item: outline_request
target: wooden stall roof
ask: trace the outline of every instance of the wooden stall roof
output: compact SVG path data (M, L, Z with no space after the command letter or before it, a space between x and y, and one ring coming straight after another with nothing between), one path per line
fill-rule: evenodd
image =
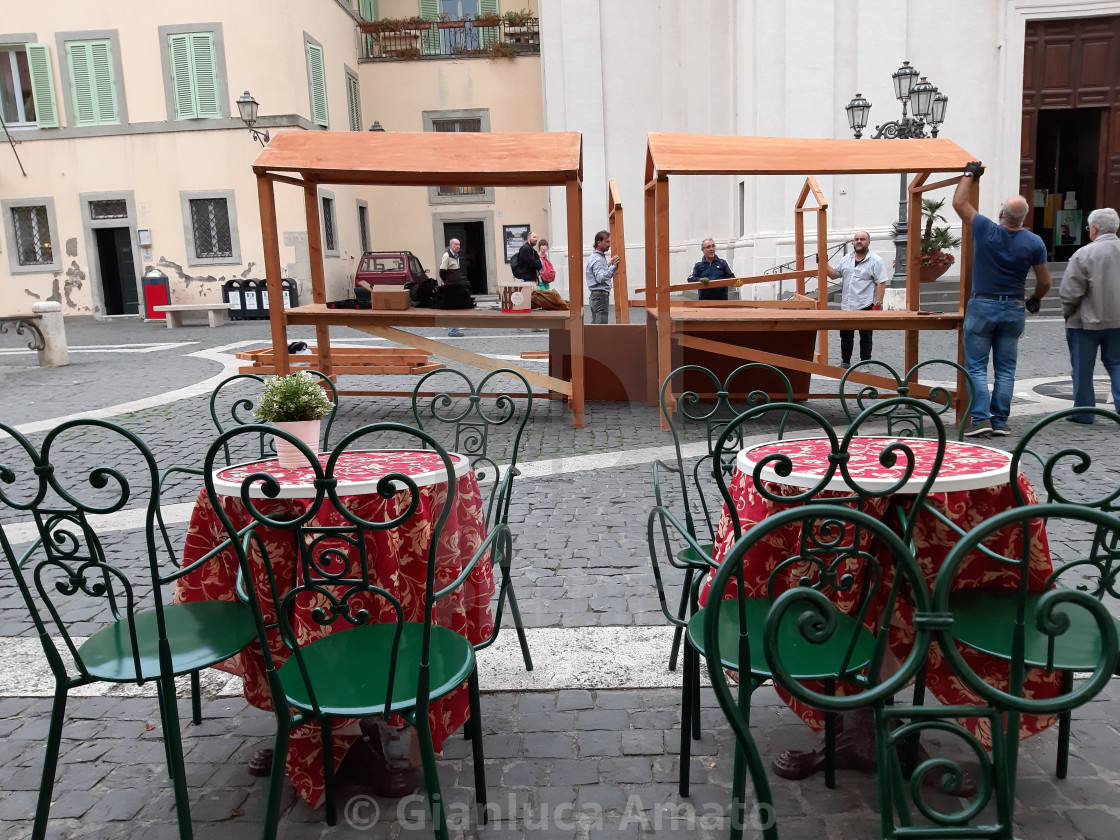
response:
M859 174L933 172L960 172L969 161L977 159L949 139L910 140L885 143L864 139L782 138L672 133L649 133L646 172L647 183L658 175L703 174L768 175L815 175L849 173Z
M539 186L562 185L573 178L582 179L581 133L575 132L529 133L373 132L279 130L252 164L256 174L291 172L300 174L306 180L327 184L433 186L450 183L467 186Z

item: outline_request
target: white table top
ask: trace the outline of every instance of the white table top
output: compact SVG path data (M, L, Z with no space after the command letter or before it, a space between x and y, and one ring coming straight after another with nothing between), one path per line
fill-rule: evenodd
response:
M389 473L400 473L406 475L420 487L444 483L447 477L441 458L432 450L374 450L343 453L336 464L334 475L338 481L337 492L338 496L354 496L376 493L379 479ZM289 469L280 467L278 461L274 458L224 467L214 472L214 486L218 493L225 496L240 496L242 484L247 477L255 473L267 473L280 483L280 492L275 498L294 499L315 497L314 471L308 467ZM471 470L468 457L456 453L449 453L457 479ZM252 498L266 498L259 482L254 482L249 493ZM325 467L330 453L319 454L320 463ZM397 490L406 488L403 483L397 481Z
M889 488L902 477L906 462L904 453L898 453L895 467L889 468L882 465L878 457L890 442L902 443L913 451L916 463L912 477L897 493L917 493L928 476L937 447L937 440L902 437L858 437L853 439L849 448L849 473L859 486L874 491ZM947 492L979 489L1009 483L1011 455L1001 450L968 442L946 441L943 463L930 492ZM766 456L779 453L787 455L793 461L793 472L788 476L779 476L770 465L764 466L759 477L766 481L807 489L814 487L828 471L831 443L825 438L775 440L745 448L737 456L736 467L740 471L752 476L756 467ZM824 489L851 492L851 488L838 469Z

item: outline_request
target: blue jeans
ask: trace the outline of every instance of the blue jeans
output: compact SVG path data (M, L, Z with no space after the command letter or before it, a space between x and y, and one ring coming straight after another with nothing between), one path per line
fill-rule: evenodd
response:
M968 304L964 321L964 345L965 367L974 384L975 396L970 415L974 424L990 419L994 429L1006 425L1013 394L1017 361L1017 343L1025 328L1025 311L1024 300L1020 298L989 299L973 297ZM994 368L994 386L990 395L987 383L987 373L989 354Z
M1089 330L1080 328L1067 328L1066 335L1071 359L1074 405L1095 407L1095 394L1093 375L1098 347L1103 365L1110 378L1114 406L1120 412L1120 329ZM1095 418L1091 414L1070 416L1078 422L1091 423Z

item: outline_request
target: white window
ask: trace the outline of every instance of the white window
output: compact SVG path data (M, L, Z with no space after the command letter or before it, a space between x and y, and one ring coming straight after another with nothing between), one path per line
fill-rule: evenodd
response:
M9 269L12 274L44 273L61 270L61 257L58 245L58 234L52 197L13 199L0 200L0 212L3 216L3 226L7 242Z
M41 128L58 127L52 67L48 44L27 44L14 46L0 46L0 115L9 127L24 127L37 126Z
M211 191L181 191L180 196L187 250L188 265L241 264L234 194L233 190L215 190Z

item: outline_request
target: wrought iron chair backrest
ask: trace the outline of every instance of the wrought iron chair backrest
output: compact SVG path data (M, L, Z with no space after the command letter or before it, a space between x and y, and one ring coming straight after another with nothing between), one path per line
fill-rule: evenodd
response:
M839 712L883 703L907 684L924 662L931 632L928 625L917 623L913 648L895 672L884 675L890 624L899 597L911 599L922 616L929 613L929 594L921 571L909 547L882 520L842 505L811 503L786 509L752 526L733 546L716 570L708 595L704 628L707 665L713 688L743 753L760 804L773 808L770 789L742 704L746 691L734 698L723 663L735 660L722 650L734 643L741 672L746 673L750 662L744 560L758 546L788 546L772 577L792 568L800 575L799 583L773 596L764 625L763 648L776 683L810 707ZM842 654L836 663L835 679L844 681L847 691L841 696L791 672L783 656L789 645L819 645L832 640ZM738 619L738 639L721 638L721 613L730 609ZM870 652L863 646L856 662L856 647L869 631L874 637ZM799 532L794 540L783 537L791 528ZM762 836L777 838L776 826ZM838 621L841 614L856 621Z
M166 638L162 586L179 575L159 576L155 515L159 505L157 463L145 443L133 433L110 422L94 419L78 419L64 422L48 432L38 450L18 431L0 422L0 440L9 439L0 463L0 502L11 510L32 515L37 535L18 556L7 534L0 532L8 562L56 679L92 680L71 632L80 624L79 635L88 635L92 621L85 603L93 603L105 621L121 622L130 642L136 674L141 675L140 683L159 674L143 674L134 618L150 587L154 592L145 607L153 610L160 639ZM96 530L94 517L115 513L138 500L143 510L144 553L138 558L114 564ZM89 452L111 452L111 464L94 465L88 461ZM78 676L70 678L66 660L73 660ZM79 607L74 600L83 597L89 600Z
M888 434L900 436L927 436L928 412L916 413L911 408L911 404L898 404L889 409L880 401L884 395L879 387L872 385L859 385L849 378L855 373L864 373L887 377L894 381L893 392L899 397L917 397L911 393L918 384L919 371L927 373L935 369L944 369L942 374L955 376L958 383L963 382L967 399L963 416L969 416L975 393L974 383L963 367L954 361L931 359L916 364L901 376L887 363L877 360L861 361L848 369L840 381L841 405L849 421L870 408L877 407L875 416L886 421ZM923 390L928 387L928 396L922 399L943 418L954 410L953 396L949 386L939 384L928 386L921 386ZM962 423L958 428L957 439L962 441L965 428ZM858 385L855 394L849 393L849 388Z
M749 474L737 479L752 481L756 492L769 502L784 505L814 502L847 505L863 511L873 499L886 499L898 518L904 540L910 542L917 513L937 479L945 456L945 429L935 408L922 401L907 397L894 397L872 405L854 418L843 437L838 437L828 420L807 406L793 403L771 403L750 409L732 420L724 429L715 444L714 460L726 467L712 472L732 521L736 541L743 535L743 528L728 478L734 463L734 444L743 423L753 423L766 413L777 412L784 418L794 417L817 427L819 437L829 441L831 451L827 467L812 485L793 492L776 493L769 486L763 472L772 470L780 483L782 477L791 475L796 465L790 455L780 451L762 457ZM915 450L918 442L910 443L904 438L882 437L877 457L880 465L893 472L873 483L852 473L850 462L853 449L865 424L881 420L884 412L900 410L922 419L923 427L934 431L932 451L926 444L924 456L930 460L924 477L914 477L919 460ZM783 442L795 448L798 440L786 438ZM830 488L838 476L842 486ZM727 445L730 440L733 446L729 453Z
M784 404L793 402L792 386L784 372L768 364L752 362L736 367L722 383L714 372L699 365L686 365L672 371L661 385L660 406L673 437L676 460L675 464L655 463L655 491L658 505L662 504L659 474L662 469L678 475L686 526L690 534L697 536L691 501L699 504L711 539L715 537L713 514L718 512L709 509L707 493L715 462L715 443L725 429L738 417L751 408L772 402L771 393L758 387L758 378L772 379L778 386L777 399ZM693 464L690 477L684 463L686 459L682 452L684 427L690 423L702 428L708 449ZM699 387L683 391L674 398L671 387L674 381L682 382L687 374L711 385L711 390ZM744 434L741 425L737 425L723 451L729 453L742 447ZM788 417L782 411L769 416L776 418L776 436L780 439L784 435ZM720 462L720 469L728 473L733 466L733 456L725 456Z
M478 553L454 582L436 590L436 554L443 528L454 506L457 492L454 464L445 450L427 433L399 423L374 423L350 432L334 447L325 465L298 439L272 426L247 425L222 433L211 446L206 459L206 489L225 528L234 539L240 570L239 589L245 593L255 613L267 672L273 674L279 666L268 643L270 631L275 630L297 664L315 714L322 714L315 692L316 681L304 653L307 644L338 622L354 626L395 621L396 631L391 649L383 652L389 663L385 715L393 712L394 682L408 606L376 582L376 535L405 526L420 511L421 493L415 479L399 471L378 478L376 492L385 501L383 518L367 521L339 496L335 469L345 452L402 447L434 450L448 479L429 531L425 530L426 579L423 594L423 629L420 652L420 693L426 699L431 627L435 602L457 588L477 565ZM239 499L252 520L248 528L237 527L219 502L213 476L226 445L240 436L269 434L293 443L305 457L314 488L314 497L290 508L270 503L281 490L275 477L263 472L250 474L241 482ZM278 552L292 552L296 559L289 574L277 573ZM315 624L315 632L302 631L293 624L297 608ZM259 588L268 591L268 603L262 606ZM263 569L263 581L260 573L251 585L253 568Z
M455 369L445 368L429 372L417 382L412 395L412 412L417 427L443 440L449 450L465 455L469 459L481 488L486 488L486 525L507 522L514 480L520 473L517 462L533 403L532 389L526 378L517 371L502 368L492 371L475 383L464 373ZM431 388L443 388L433 394Z
M233 427L253 424L257 422L252 415L257 397L256 390L249 383L264 384L266 377L257 374L241 373L229 377L218 384L210 395L209 406L212 420L219 435ZM333 405L330 413L324 420L322 431L322 445L325 450L330 448L329 440L338 405L338 393L334 382L324 374L316 370L305 371L320 380L320 385L326 389ZM271 457L275 452L271 436L261 434L256 448L259 452L258 458ZM225 463L230 465L232 455L228 445L224 451ZM243 393L244 388L252 389Z

